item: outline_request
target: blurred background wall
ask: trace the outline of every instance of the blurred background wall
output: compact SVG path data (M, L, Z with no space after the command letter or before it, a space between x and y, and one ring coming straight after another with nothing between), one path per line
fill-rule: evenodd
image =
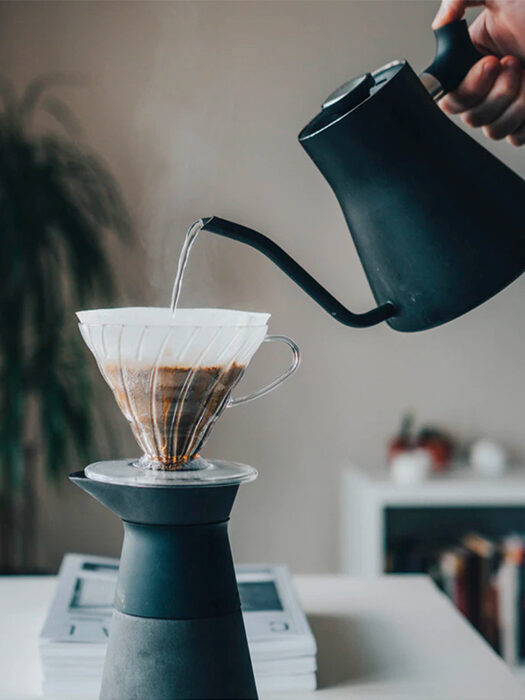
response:
M109 163L129 202L141 243L134 249L114 256L122 295L114 303L167 305L179 251L186 228L196 218L214 213L253 226L274 238L354 310L366 310L374 304L336 200L295 138L329 92L347 79L396 58L406 57L417 70L428 64L435 48L430 23L439 3L430 1L320 2L212 2L0 3L0 71L21 88L34 76L45 71L69 71L85 77L85 84L60 90L84 127L84 139ZM205 453L254 464L261 472L258 481L241 489L232 523L233 550L238 561L285 561L296 571L328 571L338 568L338 474L345 460L374 466L384 461L385 439L395 430L402 412L409 407L422 419L447 427L465 441L485 433L505 443L517 461L525 457L524 416L525 365L523 361L525 278L476 311L444 327L414 335L396 334L385 326L359 332L336 324L263 257L251 250L204 234L194 247L183 292L182 305L212 305L272 312L271 332L290 334L303 349L300 373L272 395L221 417ZM39 565L54 570L66 550L117 555L122 530L119 521L66 481L66 474L85 465L64 464L64 483L60 489L40 483ZM262 347L242 387L254 388L274 375L289 360L278 348ZM487 147L524 176L525 152L501 143ZM114 429L121 434L122 456L137 453L125 422L114 410ZM114 401L100 378L97 401Z

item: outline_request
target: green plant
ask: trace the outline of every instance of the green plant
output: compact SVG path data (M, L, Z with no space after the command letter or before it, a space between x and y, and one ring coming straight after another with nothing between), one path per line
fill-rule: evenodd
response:
M101 160L76 142L72 130L74 119L63 101L49 95L49 88L68 81L63 75L41 76L30 83L19 98L7 79L0 82L0 321L0 528L2 533L0 563L4 570L13 568L13 531L22 528L22 567L31 566L32 524L34 509L34 471L39 459L46 476L56 479L62 476L70 455L85 456L91 444L92 428L89 376L81 340L71 311L110 296L113 290L111 270L104 243L108 234L127 238L130 233L129 216L115 180ZM45 131L35 128L35 116L41 109L51 114L59 128Z

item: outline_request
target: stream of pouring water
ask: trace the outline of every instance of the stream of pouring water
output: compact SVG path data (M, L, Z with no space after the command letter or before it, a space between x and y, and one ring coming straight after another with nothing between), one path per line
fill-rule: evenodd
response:
M190 252L198 234L204 225L204 221L202 219L198 219L190 226L186 234L183 246L179 258L177 270L172 290L171 302L170 306L172 315L174 315L176 311L181 293L181 289L184 273L188 260Z

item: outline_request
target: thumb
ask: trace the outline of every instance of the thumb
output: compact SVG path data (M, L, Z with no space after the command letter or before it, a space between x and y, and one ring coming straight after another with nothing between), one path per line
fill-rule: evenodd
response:
M432 23L432 28L435 30L454 21L462 19L466 11L470 7L486 5L484 0L442 0L441 5Z
M487 27L487 20L488 18L487 11L483 11L472 23L469 27L469 31L472 41L478 50L501 57L508 53L512 53L507 47L500 47L493 39L490 32Z

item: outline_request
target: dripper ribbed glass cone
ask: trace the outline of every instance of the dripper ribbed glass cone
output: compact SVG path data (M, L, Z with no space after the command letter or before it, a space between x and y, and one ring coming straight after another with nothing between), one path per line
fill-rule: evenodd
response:
M81 334L95 357L101 372L114 394L116 401L129 423L143 454L139 464L145 468L160 470L198 469L206 466L205 462L196 458L217 420L228 404L232 390L241 378L249 362L266 336L269 314L213 309L178 309L173 315L168 308L124 308L77 312Z

